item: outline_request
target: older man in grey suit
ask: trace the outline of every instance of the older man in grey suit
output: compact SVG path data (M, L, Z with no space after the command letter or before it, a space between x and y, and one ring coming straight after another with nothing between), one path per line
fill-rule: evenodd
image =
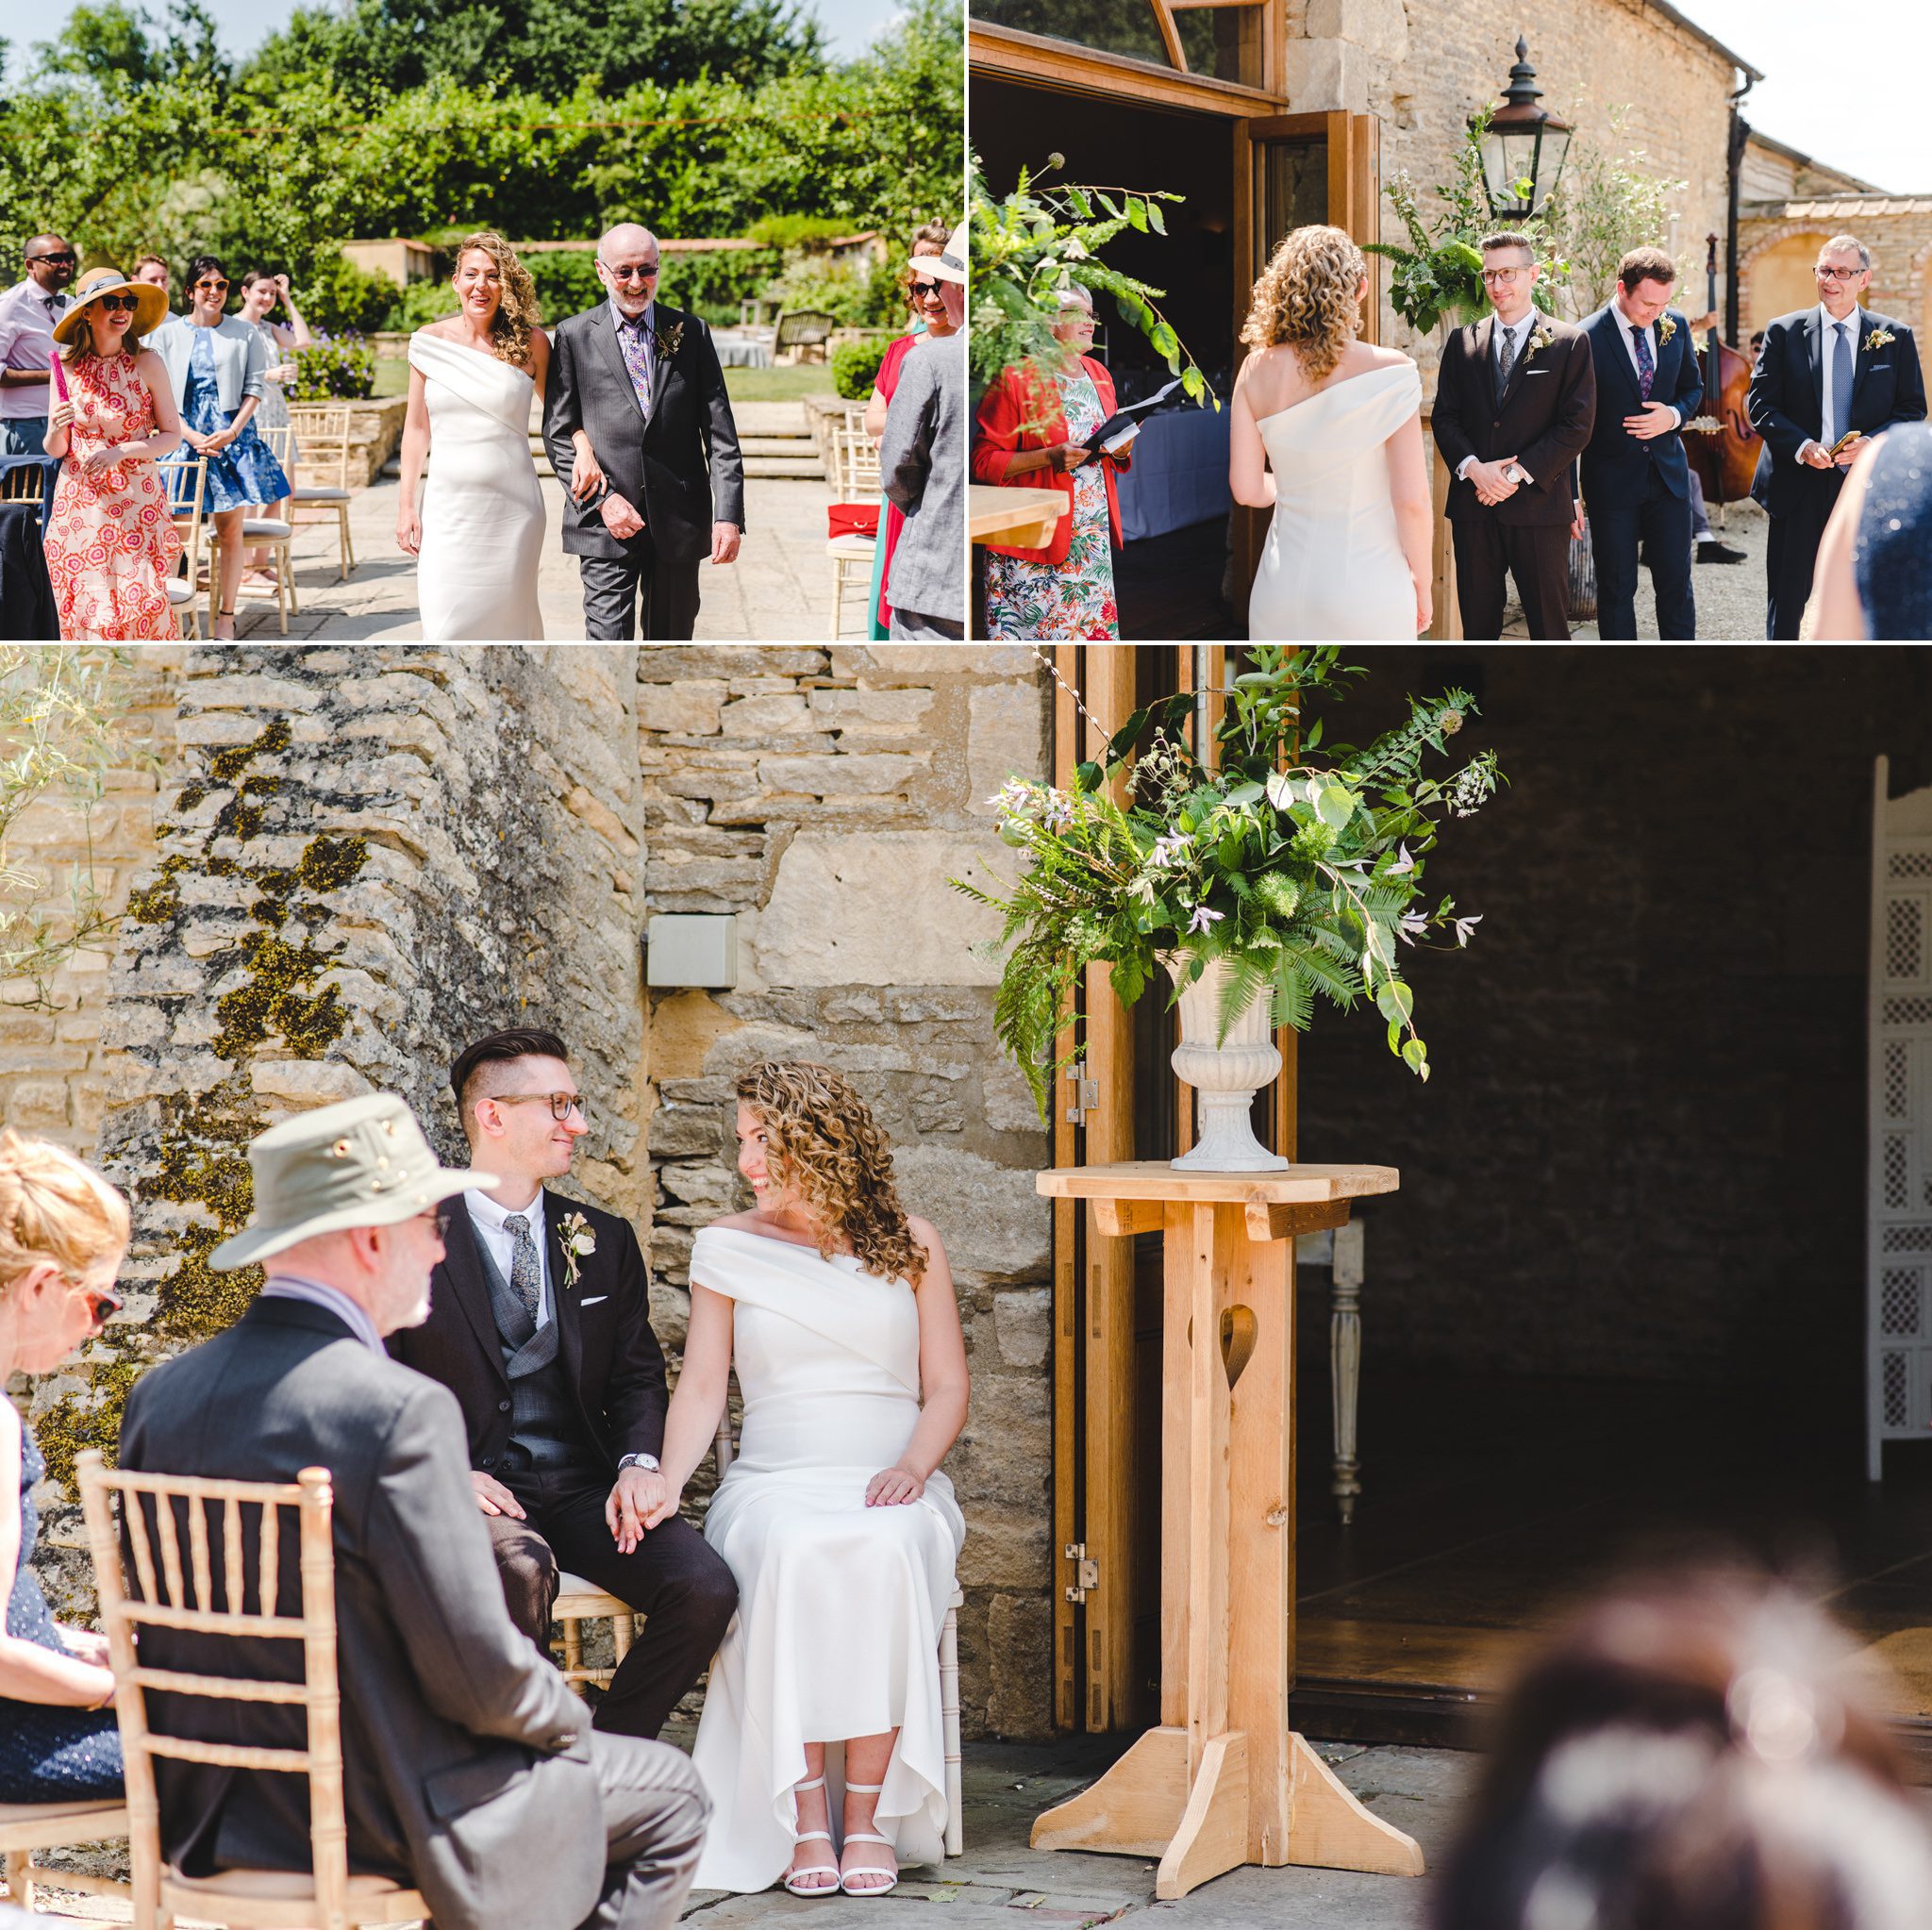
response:
M387 1357L382 1336L425 1318L444 1202L494 1175L441 1169L403 1101L377 1094L303 1114L254 1140L255 1220L210 1256L217 1269L267 1261L267 1285L233 1328L154 1370L133 1389L120 1441L125 1469L287 1482L308 1466L330 1470L349 1866L421 1889L440 1930L669 1930L691 1886L709 1807L690 1759L670 1745L591 1730L587 1710L509 1618L471 1482L462 1420L451 1392ZM287 1774L164 1760L157 1765L163 1855L188 1876L232 1868L307 1871L310 1857L307 1787ZM301 1709L247 1703L172 1705L154 1693L155 1726L224 1742L303 1747ZM142 1633L143 1667L219 1675L234 1669L237 1639L151 1627ZM250 1637L249 1672L285 1674L290 1645ZM293 1536L282 1546L282 1600L301 1599Z
M645 640L689 640L699 611L699 563L729 564L738 555L744 520L742 461L719 358L704 321L656 300L661 253L657 238L639 225L623 224L605 233L598 245L595 270L608 299L555 329L542 429L555 472L566 487L563 548L580 559L587 637L628 641L636 635L640 595Z

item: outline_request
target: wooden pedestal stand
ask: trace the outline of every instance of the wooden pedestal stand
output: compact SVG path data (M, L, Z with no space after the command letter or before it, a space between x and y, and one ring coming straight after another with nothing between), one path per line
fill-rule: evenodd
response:
M1156 1161L1041 1172L1040 1193L1091 1201L1098 1233L1112 1237L1165 1232L1161 1443L1161 1719L1092 1787L1041 1815L1031 1833L1034 1847L1111 1852L1158 1858L1157 1897L1171 1901L1239 1865L1307 1865L1419 1876L1424 1859L1416 1841L1365 1809L1288 1722L1293 1671L1293 1237L1348 1222L1351 1199L1396 1190L1394 1168L1297 1165L1278 1173L1189 1173Z

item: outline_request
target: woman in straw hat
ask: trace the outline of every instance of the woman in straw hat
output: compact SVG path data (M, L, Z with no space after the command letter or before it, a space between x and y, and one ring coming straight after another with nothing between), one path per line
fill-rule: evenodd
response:
M167 594L167 581L182 550L157 460L180 443L180 418L160 358L137 342L167 316L164 291L108 268L89 272L53 333L60 354L44 450L64 458L44 546L63 640L173 641L178 634Z
M123 1790L123 1764L103 1637L55 1623L29 1564L38 1524L30 1492L46 1470L42 1455L11 1402L0 1396L0 1587L8 1589L0 1654L0 1804L118 1797ZM12 1372L45 1373L74 1353L121 1304L113 1286L129 1240L129 1214L122 1195L74 1156L59 1147L0 1129L0 1383Z

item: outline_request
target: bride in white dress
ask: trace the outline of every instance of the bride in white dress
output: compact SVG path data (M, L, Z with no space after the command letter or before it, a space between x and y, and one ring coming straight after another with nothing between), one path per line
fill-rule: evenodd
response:
M712 1499L703 1531L738 1580L741 1604L712 1667L693 1755L714 1809L694 1886L751 1892L782 1879L794 1894L881 1895L895 1886L899 1862L937 1862L943 1854L946 1781L937 1652L965 1527L947 1477L936 1471L967 1417L968 1370L951 1277L937 1230L899 1208L889 1149L862 1101L836 1073L813 1064L766 1063L738 1081L739 1163L758 1204L698 1233L691 1258L691 1311L683 1364L667 1417L660 1490L644 1514L647 1527L668 1517L715 1435L734 1363L744 1406L740 1450ZM836 1861L827 1775L842 1791Z
M397 542L406 553L418 557L418 599L424 641L536 640L543 636L537 588L545 533L544 507L528 439L532 408L543 392L550 352L530 277L502 237L484 231L461 243L453 282L461 303L458 314L416 331L409 341L410 382L402 449ZM435 455L419 517L416 488L431 450Z
M1433 507L1420 418L1423 385L1410 357L1358 341L1359 311L1369 284L1362 254L1345 232L1313 225L1290 231L1256 285L1241 340L1253 349L1238 374L1232 401L1230 485L1236 502L1274 511L1250 598L1248 634L1252 641L1413 640L1431 621Z

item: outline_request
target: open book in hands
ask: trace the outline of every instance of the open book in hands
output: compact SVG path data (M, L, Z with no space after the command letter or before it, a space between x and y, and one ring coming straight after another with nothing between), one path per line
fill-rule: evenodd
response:
M1183 385L1177 377L1145 400L1119 410L1107 418L1085 441L1082 446L1093 454L1119 457L1140 434L1140 424L1134 418L1155 411Z

